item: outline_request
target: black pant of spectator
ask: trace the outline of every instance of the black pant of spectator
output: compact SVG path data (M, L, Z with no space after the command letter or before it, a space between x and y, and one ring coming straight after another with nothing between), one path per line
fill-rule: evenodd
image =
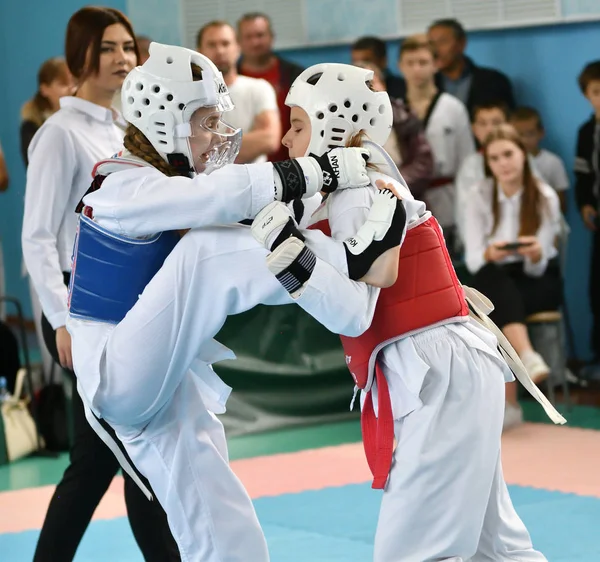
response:
M36 548L34 562L71 562L95 510L120 467L116 457L90 426L85 416L83 404L74 385L73 402L74 441L70 453L70 462L51 499ZM165 512L156 498L150 502L129 475L124 472L125 501L129 520L134 537L144 557L147 562L177 562L181 560L178 548L169 528ZM45 341L51 355L58 364L55 332L45 317L42 317L42 327ZM105 423L104 426L118 443L114 432ZM152 490L147 480L139 474L145 485ZM75 384L75 373L70 372Z
M544 274L540 277L528 276L523 272L523 262L499 265L494 263L488 263L475 274L472 280L471 285L489 298L494 305L495 309L490 315L490 319L500 328L512 323L524 323L527 316L538 312L558 310L562 302L562 282L558 263L554 260L549 263Z
M592 245L592 257L590 267L590 278L589 291L591 310L593 318L591 347L595 357L595 361L600 362L600 230L595 230Z

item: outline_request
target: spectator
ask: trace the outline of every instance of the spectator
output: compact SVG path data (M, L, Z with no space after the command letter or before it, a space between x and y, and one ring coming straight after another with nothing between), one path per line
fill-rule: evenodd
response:
M136 37L136 41L140 55L139 56L138 65L141 65L145 63L149 56L149 47L152 40L146 36L141 35ZM112 108L116 110L120 113L122 113L121 89L118 89L115 93L112 102Z
M212 21L201 28L197 35L197 50L209 58L222 73L235 107L224 116L224 120L234 127L243 130L242 145L236 163L266 162L268 155L278 150L281 142L281 125L278 113L275 91L267 81L238 75L236 64L240 53L234 29L225 21Z
M540 148L539 144L544 137L545 132L540 114L536 109L529 107L519 107L511 113L510 122L520 135L537 171L546 182L557 191L561 204L562 211L566 212L566 192L569 187L569 182L564 164L559 156L545 149Z
M593 319L591 345L594 355L593 364L583 372L585 377L600 378L600 221L599 216L600 190L600 59L587 65L578 77L579 86L583 94L591 104L593 111L591 118L580 127L578 134L575 168L576 181L575 188L576 200L585 225L593 234L592 251L590 271L589 292L590 302Z
M22 157L26 168L28 164L28 157L27 152L32 139L37 131L50 116L60 109L60 98L70 95L74 92L74 83L65 61L61 56L46 60L40 67L37 78L38 88L33 98L26 102L21 109L20 144ZM44 372L47 376L51 371L53 361L44 343L41 325L42 309L33 283L29 280L30 296L35 326L43 361ZM23 264L23 276L28 275Z
M456 180L456 222L461 240L464 245L464 216L467 202L470 195L470 190L485 178L486 173L483 155L481 150L466 158L458 172ZM492 102L475 107L472 114L472 130L478 145L482 146L488 136L497 127L508 122L508 109L503 102ZM531 153L528 157L530 167L534 176L542 181L546 181L537 168Z
M115 91L120 88L127 74L137 62L137 47L129 20L120 11L110 8L85 7L74 14L68 23L65 46L67 65L78 86L75 97L63 97L60 102L61 108L41 126L30 144L22 238L22 246L26 265L42 305L44 315L42 322L46 345L56 361L60 363L75 383L75 375L72 371L71 340L65 326L67 314L67 286L77 222L76 207L90 185L92 169L98 160L109 157L122 148L123 132L115 123L116 117L110 106ZM74 440L70 453L70 462L51 499L34 555L35 562L72 560L93 513L120 467L112 451L88 424L79 392L72 392ZM165 514L158 502L148 500L130 475L125 473L125 498L133 532L146 560L164 562L180 560L178 549L169 529Z
M493 69L478 66L468 57L464 53L467 42L466 34L462 25L456 19L440 19L431 24L428 31L428 36L436 56L436 61L439 71L436 77L436 83L440 89L454 95L464 103L471 114L474 107L491 102L502 101L509 109L513 109L515 105L512 86L508 78L502 73Z
M530 167L525 146L514 128L506 124L498 127L488 135L483 146L485 163L492 175L477 185L467 203L466 217L465 258L467 268L473 275L472 285L490 298L496 309L489 315L502 331L519 355L533 381L538 383L549 375L549 368L541 356L533 350L525 323L527 315L538 312L558 309L562 300L562 287L555 242L560 230L561 213L558 197L551 187L535 178ZM507 385L505 419L506 428L522 421L522 413L517 401L516 381Z
M421 199L429 184L433 173L434 164L432 152L421 123L417 116L410 112L402 100L390 98L393 112L393 125L392 130L384 148L395 162L416 199ZM357 66L374 71L372 86L375 91L387 91L382 72L375 64L367 62L358 62Z
M404 97L406 89L404 81L402 78L391 73L388 68L387 49L385 42L377 37L367 36L359 39L353 43L351 50L352 64L356 64L360 62L368 62L373 64L381 70L386 86L386 90L391 98L396 99L400 99Z
M405 102L423 123L427 139L431 146L435 162L434 176L425 195L425 199L431 211L443 228L449 250L454 254L457 249L455 226L455 177L464 159L475 151L468 114L463 104L452 95L439 91L434 82L435 68L433 53L425 35L416 35L405 39L401 44L399 58L399 67L406 81L407 89Z
M455 198L455 207L457 231L464 247L465 227L465 209L472 189L485 178L485 166L482 152L478 151L467 156L460 167L455 182L456 191ZM471 127L478 144L482 147L488 135L498 126L508 122L508 108L501 102L493 102L477 106L472 110Z
M273 51L274 34L270 18L262 13L254 12L243 15L237 23L237 33L242 55L238 63L238 74L258 79L263 79L270 83L276 93L281 126L281 131L288 130L290 123L290 108L285 105L285 100L292 83L302 71L303 68L276 55ZM271 154L269 160L280 161L288 158L287 150L281 143L277 152Z
M32 139L37 131L47 119L60 108L60 98L70 95L74 92L73 80L65 61L61 56L46 60L41 66L37 76L38 88L33 98L25 103L21 110L20 144L22 157L26 167L28 164L27 151Z

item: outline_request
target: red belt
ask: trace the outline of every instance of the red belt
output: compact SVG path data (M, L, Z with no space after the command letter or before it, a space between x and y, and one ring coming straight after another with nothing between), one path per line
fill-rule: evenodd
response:
M437 178L433 178L430 182L428 187L431 189L431 188L435 188L442 187L449 184L453 183L456 179L453 177L439 177Z
M368 392L362 409L361 422L364 449L371 472L374 478L371 488L378 489L383 489L387 481L391 467L392 462L394 439L394 422L388 385L385 377L378 363L375 364L378 399L378 417L375 416L372 397L372 389Z

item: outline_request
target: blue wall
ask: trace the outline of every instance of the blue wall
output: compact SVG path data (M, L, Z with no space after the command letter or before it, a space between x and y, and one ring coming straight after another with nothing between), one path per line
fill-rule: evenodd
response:
M504 72L512 79L518 104L534 106L541 112L546 130L545 146L562 157L573 181L572 169L578 126L591 115L591 108L578 89L576 77L587 62L600 58L600 22L470 33L467 52L477 63L496 68ZM569 242L566 284L567 302L576 341L576 355L583 359L591 358L588 337L591 321L588 299L588 280L590 245L590 234L583 226L575 207L573 190L570 190L567 218L572 230ZM288 58L306 66L326 61L350 63L350 51L346 46L301 50L290 50L283 53ZM394 71L398 53L398 42L390 42L388 48L389 66Z
M576 86L576 76L587 61L600 58L600 22L471 33L469 39L468 53L480 64L494 66L512 77L519 103L532 105L542 112L547 132L546 147L562 155L569 171L572 167L577 126L589 117L590 109ZM3 109L0 121L0 140L4 148L11 175L11 186L7 193L0 195L0 234L3 239L9 292L26 300L27 290L20 276L20 229L23 204L24 171L18 149L19 108L35 89L35 74L40 63L48 57L62 53L65 26L70 15L85 3L74 0L61 0L59 4L33 0L28 7L27 28L23 24L23 15L17 4L6 2L0 4L0 57L7 80L0 92L0 105ZM567 289L568 301L577 339L576 354L582 358L589 358L588 334L590 317L587 295L588 262L590 237L583 227L574 207L573 192L569 196L568 220L572 228L568 261ZM350 52L347 46L285 51L284 55L306 66L325 61L350 62ZM397 56L397 44L390 43L390 60L392 69ZM124 11L126 0L114 0L108 4Z
M0 193L0 237L3 243L8 294L22 299L29 317L30 311L27 282L21 277L21 254L20 235L24 200L25 170L20 156L19 141L20 109L23 103L33 95L37 87L36 78L38 68L44 60L64 53L64 42L66 26L71 15L83 6L93 4L80 0L61 0L57 2L49 2L45 0L28 0L26 7L21 2L0 2L0 60L4 78L0 92L0 139L8 166L11 180L8 192ZM126 0L110 0L101 4L125 11Z

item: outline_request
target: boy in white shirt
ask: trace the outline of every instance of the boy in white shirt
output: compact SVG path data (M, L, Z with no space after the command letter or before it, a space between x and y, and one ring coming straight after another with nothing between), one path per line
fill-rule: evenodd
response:
M455 192L455 183L456 175L463 161L476 150L470 129L467 109L457 98L438 89L434 79L436 70L434 53L426 36L422 35L414 35L403 40L400 49L398 66L407 84L405 103L421 120L427 140L431 146L434 158L434 173L424 197L428 207L443 229L445 238L452 255L456 253Z
M559 156L539 146L545 135L545 131L540 114L536 109L529 107L519 107L510 115L510 122L519 133L538 172L549 185L556 190L560 200L562 213L566 212L566 192L569 187L569 182L563 161Z

